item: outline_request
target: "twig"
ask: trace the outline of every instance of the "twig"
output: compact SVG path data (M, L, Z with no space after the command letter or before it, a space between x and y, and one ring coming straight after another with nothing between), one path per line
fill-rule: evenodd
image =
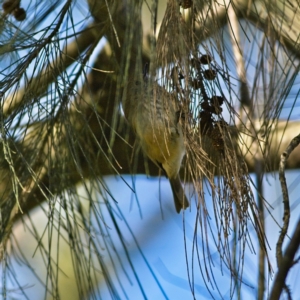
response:
M280 162L279 171L279 178L281 185L283 197L284 212L283 217L283 224L282 228L276 247L276 256L277 260L278 270L273 286L271 293L270 300L279 299L282 289L286 289L285 279L288 273L289 269L293 266L293 262L294 256L299 246L300 240L300 219L293 236L288 246L284 256L282 254L282 245L288 229L290 216L289 196L285 176L285 168L287 160L292 152L300 143L300 134L294 138L293 138L286 150L282 153Z
M240 40L239 21L235 11L232 2L228 8L228 25L230 28L229 32L231 37L233 53L235 60L236 65L236 69L240 83L240 98L242 109L246 106L247 110L251 109L252 104L251 102L249 89L247 84L246 69L244 59L244 55ZM246 115L248 115L248 110Z
M299 219L294 233L288 246L285 252L285 254L282 258L280 262L279 268L274 281L269 300L275 300L279 299L282 291L283 288L284 290L286 286L285 284L285 280L290 269L294 264L293 260L296 253L299 247L300 241L300 219Z
M281 185L283 196L284 213L283 218L283 225L282 230L277 243L276 250L277 265L279 266L282 258L282 246L285 235L286 235L289 224L290 214L289 197L285 176L285 168L287 160L289 157L292 151L299 145L300 141L300 135L297 135L291 142L287 148L282 154L281 157L279 169L279 178Z

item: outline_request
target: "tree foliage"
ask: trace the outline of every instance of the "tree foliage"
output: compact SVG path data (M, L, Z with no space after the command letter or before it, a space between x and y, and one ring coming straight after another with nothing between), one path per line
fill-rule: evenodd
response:
M126 254L127 247L116 219L116 202L105 181L106 175L145 174L160 176L156 166L143 155L134 134L126 122L121 107L142 73L143 66L150 61L150 76L176 98L180 107L178 117L184 129L186 156L182 167L181 178L194 187L188 196L193 200L191 210L196 210L195 234L200 231L203 247L187 254L197 258L200 251L207 259L202 266L204 279L218 289L211 266L209 240L213 237L222 262L230 271L234 282L231 293L233 298L243 283L243 260L246 247L256 251L248 232L254 229L260 242L261 275L258 299L264 298L265 264L271 272L264 226L264 209L271 210L267 199L262 196L261 183L264 173L278 170L281 155L298 133L297 102L299 95L299 40L300 14L298 1L232 1L168 0L165 7L163 1L112 0L66 1L27 1L6 0L2 5L2 14L0 22L1 64L0 74L1 108L0 118L1 141L0 197L2 277L17 279L9 265L12 257L21 257L21 262L31 267L18 244L13 225L21 221L37 242L37 248L44 260L47 275L40 279L44 284L46 297L59 298L60 250L63 244L69 245L79 297L86 298L88 293L95 298L102 293L95 287L101 276L114 298L117 292L106 262L102 259L101 249L106 249L112 265L118 254L104 218L109 218ZM281 239L278 245L278 267L285 265L289 270L300 242L296 231L292 259L287 263L281 249L289 218L288 195L284 196L285 218ZM287 150L289 158L281 169L284 178L284 169L299 167L300 152ZM44 212L47 224L41 233L31 211L38 206ZM87 199L78 193L78 185L84 188ZM251 182L250 172L256 172L257 182ZM274 299L279 299L281 289L271 294ZM282 286L288 292L284 277L280 277ZM211 212L207 203L208 199L213 203ZM210 192L210 198L203 192L206 187ZM2 294L8 293L4 285ZM96 192L102 196L97 201ZM25 296L26 289L20 287ZM134 184L128 188L134 190Z

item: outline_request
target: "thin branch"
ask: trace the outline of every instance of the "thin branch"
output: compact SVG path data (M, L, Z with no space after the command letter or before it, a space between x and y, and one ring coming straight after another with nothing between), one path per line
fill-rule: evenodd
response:
M300 141L300 134L294 138L289 145L286 150L282 153L280 162L279 171L279 178L281 185L283 196L284 213L283 218L283 225L282 230L278 239L276 249L277 263L279 267L282 259L282 246L285 236L286 236L289 224L290 214L289 197L287 185L286 183L285 172L286 163L292 151L299 145Z
M233 51L233 55L235 59L237 72L240 83L240 100L242 105L247 107L251 112L251 102L249 90L247 83L246 70L244 59L244 55L240 38L239 21L236 12L232 3L228 6L228 24L230 28L231 43Z
M287 232L289 226L290 214L289 196L286 181L285 175L285 171L286 163L291 153L300 143L300 134L291 141L291 142L287 148L282 154L279 169L279 178L281 185L283 197L284 212L283 217L283 224L282 228L276 247L276 255L278 268L278 272L273 285L273 289L271 293L270 299L272 300L279 299L282 289L288 290L285 281L286 277L290 269L293 265L293 260L296 252L297 252L300 242L300 219L293 236L288 246L284 256L282 256L282 245Z
M294 264L294 257L296 253L299 248L300 242L300 218L299 220L296 227L296 228L289 244L285 252L285 254L282 258L280 263L279 268L274 281L272 291L271 291L269 300L275 300L279 299L282 291L285 287L285 280L290 269Z

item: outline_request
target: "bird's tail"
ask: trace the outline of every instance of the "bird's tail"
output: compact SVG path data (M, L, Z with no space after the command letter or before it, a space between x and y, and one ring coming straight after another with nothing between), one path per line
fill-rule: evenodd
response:
M177 213L180 213L181 209L187 209L185 208L189 207L189 202L185 194L180 180L179 175L178 175L174 178L169 178L173 194L175 206Z

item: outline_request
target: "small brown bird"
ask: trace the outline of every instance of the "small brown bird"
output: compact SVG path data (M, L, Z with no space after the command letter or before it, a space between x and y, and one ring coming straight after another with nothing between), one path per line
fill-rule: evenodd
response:
M127 97L123 102L123 107L126 118L132 127L139 140L143 152L158 166L164 171L170 182L174 198L176 211L179 213L181 209L189 208L189 202L186 197L178 174L185 151L184 140L181 126L179 122L176 106L176 98L155 82L153 84L144 74L144 78L141 82L137 81L128 85L127 89Z

